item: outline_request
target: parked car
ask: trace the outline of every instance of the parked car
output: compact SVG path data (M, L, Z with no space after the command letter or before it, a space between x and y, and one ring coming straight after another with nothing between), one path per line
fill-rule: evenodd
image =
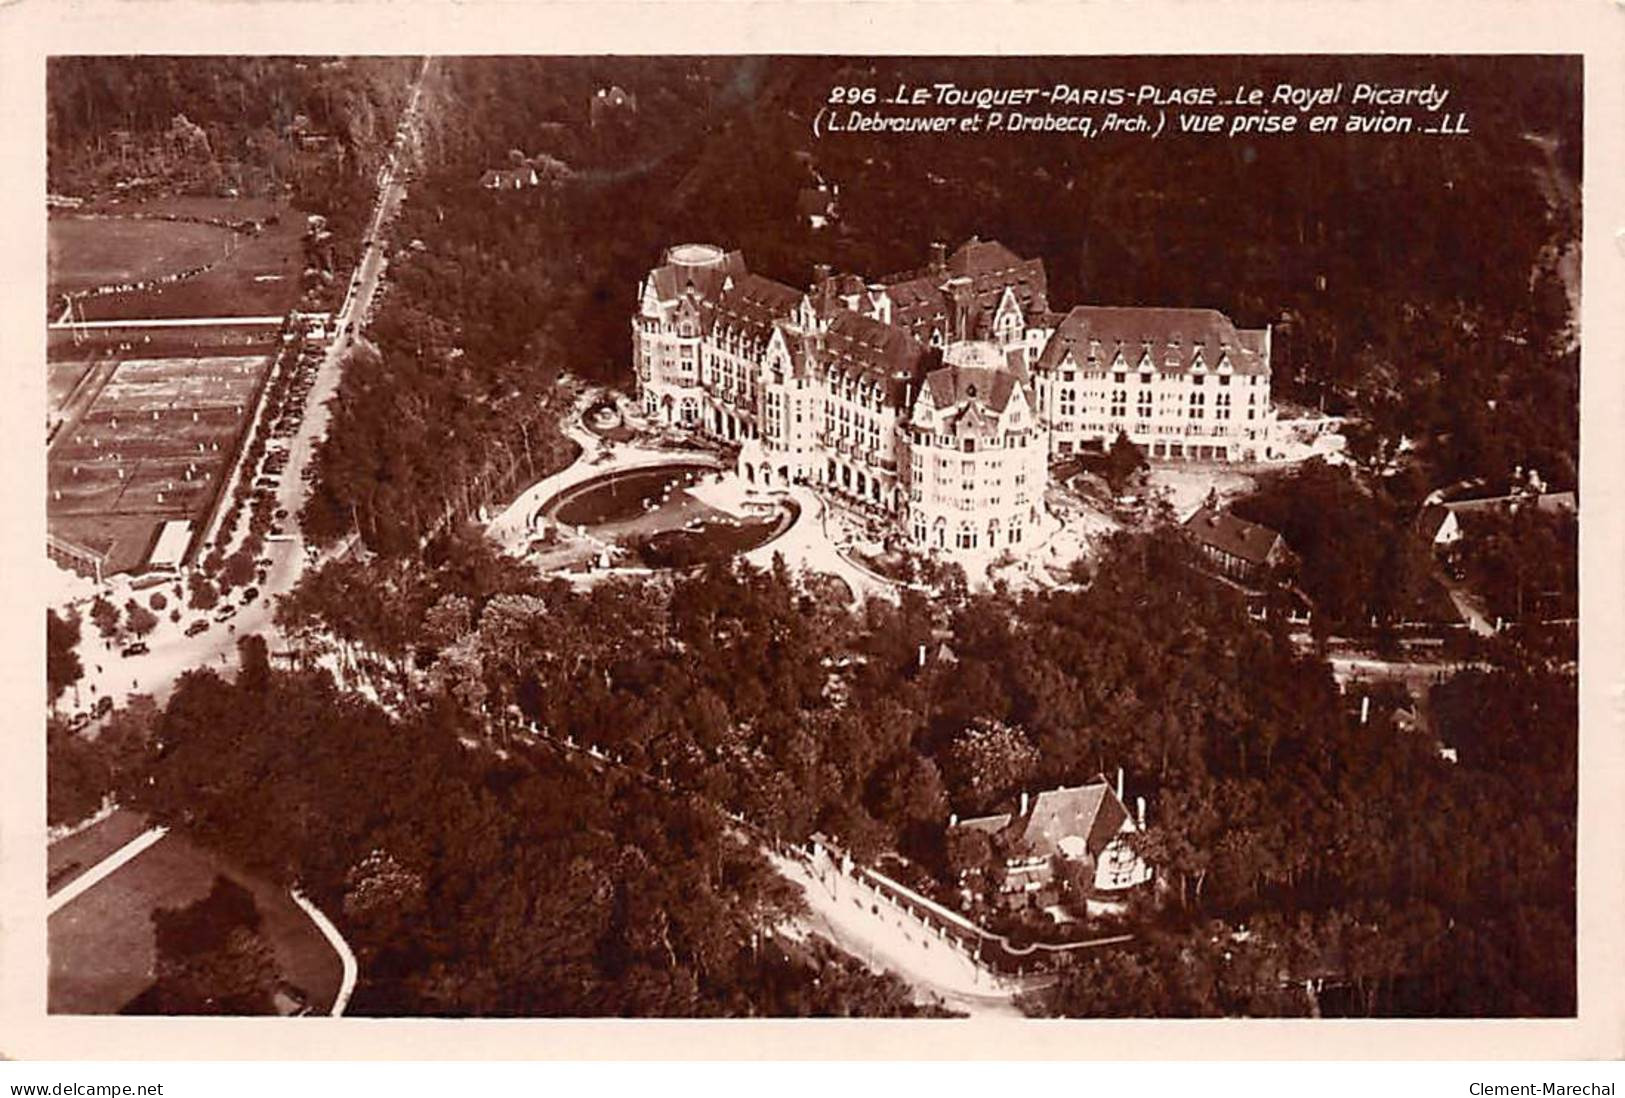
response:
M97 702L94 708L94 716L97 718L105 717L115 707L112 698L108 696L103 696Z
M148 654L150 650L148 645L143 642L136 642L127 646L122 650L121 655L125 657L129 657Z
M79 731L86 727L92 720L92 714L88 712L80 712L75 714L69 719L68 726L69 730L73 732Z
M248 605L255 601L259 595L259 590L255 587L250 587L244 590L241 601L244 606Z
M189 637L194 637L208 630L211 623L206 619L197 619L190 624L185 631L185 635Z
M288 512L286 508L279 508L274 512L274 517L279 520L286 519L288 516Z
M217 611L215 615L216 620L223 622L235 616L238 612L238 606L229 603L220 607Z

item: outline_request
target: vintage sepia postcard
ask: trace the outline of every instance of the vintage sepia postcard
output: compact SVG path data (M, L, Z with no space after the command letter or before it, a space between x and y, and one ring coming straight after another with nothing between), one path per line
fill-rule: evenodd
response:
M1615 490L1621 151L1616 13L1585 2L1471 27L1414 7L1211 5L421 5L415 28L384 7L209 5L219 30L159 5L151 26L110 26L97 5L9 13L7 215L18 229L5 358L25 397L6 412L16 717L3 853L8 1057L308 1056L310 1034L337 1057L549 1055L590 1040L594 1055L1105 1056L1596 1056L1619 1055L1619 501ZM198 1049L194 1019L225 1016L231 1045Z

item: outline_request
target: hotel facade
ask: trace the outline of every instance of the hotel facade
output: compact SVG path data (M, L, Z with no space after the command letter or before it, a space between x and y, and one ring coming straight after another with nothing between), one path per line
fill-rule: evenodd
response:
M874 281L816 266L810 287L800 290L750 272L741 254L701 243L673 246L641 283L631 333L640 404L649 418L738 447L738 472L754 485L772 488L803 483L840 502L887 516L911 547L954 555L1019 551L1034 540L1050 459L1101 446L1124 432L1153 459L1250 462L1268 456L1271 429L1269 329L1240 329L1214 310L1078 306L1065 313L1051 311L1042 261L1022 258L1000 244L972 238L952 253L936 244L922 269Z

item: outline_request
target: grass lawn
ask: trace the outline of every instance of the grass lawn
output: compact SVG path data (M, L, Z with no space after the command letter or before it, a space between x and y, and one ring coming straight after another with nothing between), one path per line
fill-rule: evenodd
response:
M145 280L207 264L224 256L232 231L209 224L117 218L53 217L48 222L49 273L48 298L54 302L61 293Z
M235 198L208 196L175 195L167 197L130 202L102 202L90 207L96 212L118 216L135 214L160 215L165 214L233 221L256 218L265 219L278 214L302 223L305 215L287 208L271 198Z
M152 985L156 958L151 914L158 908L181 908L207 895L218 873L252 891L262 919L261 932L272 945L281 979L299 988L311 1004L324 1012L333 1003L342 979L342 963L325 938L282 889L244 873L181 835L174 832L52 915L48 920L49 966L48 1010L57 1014L115 1014ZM97 827L112 825L117 815Z
M254 236L238 236L235 252L195 278L142 292L101 296L84 301L84 313L87 320L108 319L280 315L292 307L299 298L304 261L302 220L290 217ZM173 227L188 223L142 222Z
M54 893L147 829L147 820L142 814L121 808L96 825L50 845L47 851L47 893Z

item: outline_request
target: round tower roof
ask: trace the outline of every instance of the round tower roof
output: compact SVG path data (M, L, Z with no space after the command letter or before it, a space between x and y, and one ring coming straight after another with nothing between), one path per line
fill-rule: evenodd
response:
M720 265L725 257L724 251L715 245L700 243L691 243L673 246L667 253L669 262L689 267L708 267Z

